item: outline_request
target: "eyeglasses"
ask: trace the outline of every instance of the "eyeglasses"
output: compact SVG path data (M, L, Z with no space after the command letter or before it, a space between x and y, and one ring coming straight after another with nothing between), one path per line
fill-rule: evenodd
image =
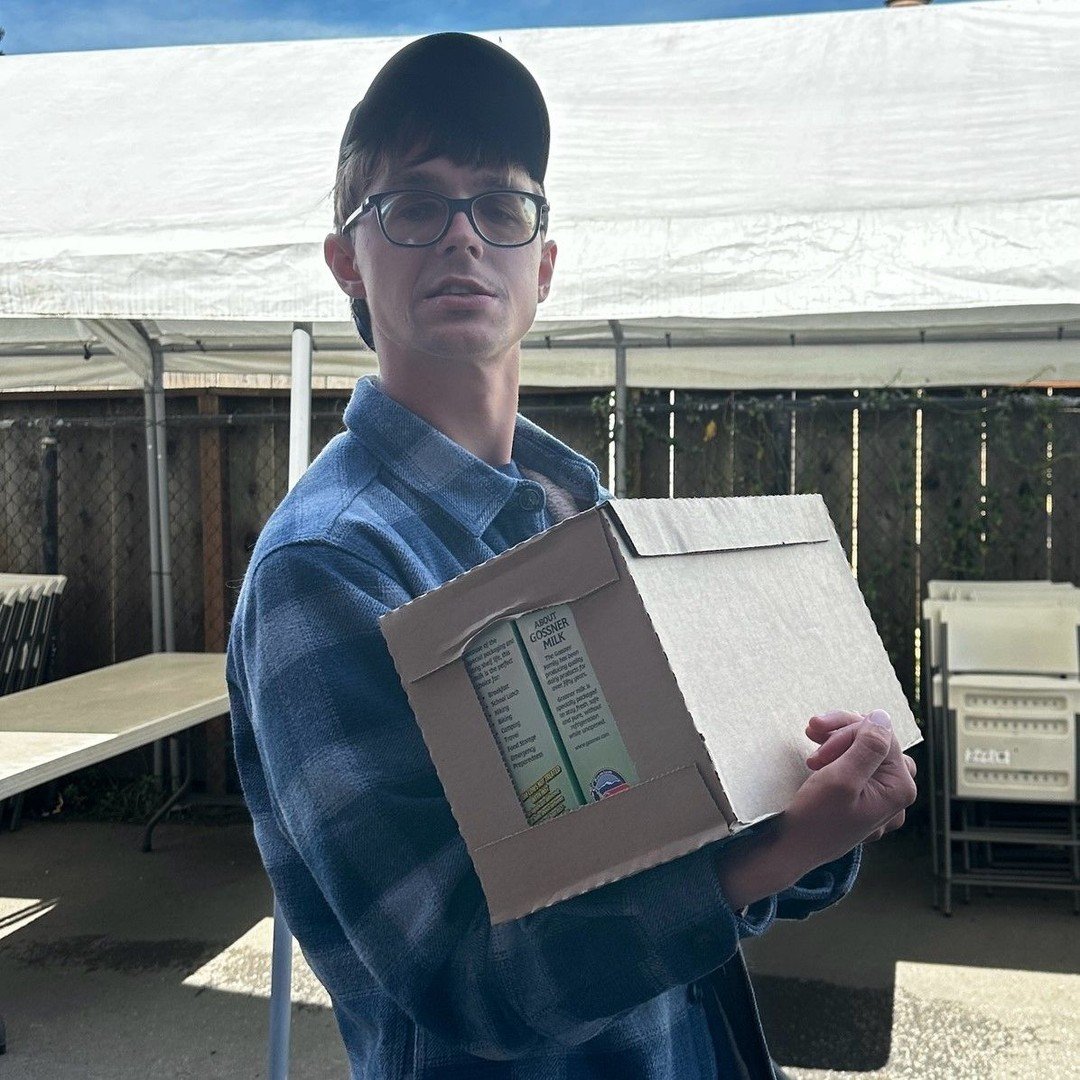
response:
M519 247L531 243L546 222L549 205L544 198L534 193L514 190L488 191L470 198L454 199L434 192L413 190L399 190L369 195L341 226L342 233L368 212L375 211L383 234L391 244L408 247L421 247L436 244L446 235L455 214L463 211L475 232L486 242L497 247Z

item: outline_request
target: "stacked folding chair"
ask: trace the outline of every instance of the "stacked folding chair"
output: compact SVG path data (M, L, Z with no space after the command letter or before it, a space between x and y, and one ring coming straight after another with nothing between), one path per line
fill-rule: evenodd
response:
M66 578L59 575L0 574L0 695L10 694L39 685L45 678L49 664L57 604L66 583ZM22 794L14 797L9 828L16 829L21 814ZM4 803L0 800L0 822L4 816Z
M51 639L57 603L66 583L66 578L59 575L0 574L0 695L12 693L38 685L43 681L49 657Z
M1078 728L1080 724L1080 590L1070 584L1037 581L991 582L931 582L923 606L923 687L929 757L936 905L950 915L953 886L961 885L968 900L973 885L1067 890L1072 892L1074 909L1080 912L1080 832L1078 828Z

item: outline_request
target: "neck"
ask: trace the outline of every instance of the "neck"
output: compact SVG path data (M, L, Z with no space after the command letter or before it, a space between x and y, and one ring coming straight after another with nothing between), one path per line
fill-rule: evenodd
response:
M380 360L379 386L382 391L477 457L495 467L510 462L518 403L519 373L519 355L515 352L511 362L479 365L447 362L444 358L411 359L406 366Z

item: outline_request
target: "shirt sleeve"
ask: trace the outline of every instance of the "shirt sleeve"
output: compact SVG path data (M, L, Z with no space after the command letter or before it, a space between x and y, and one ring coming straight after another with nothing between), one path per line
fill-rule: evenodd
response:
M716 845L513 922L491 926L483 893L377 624L380 615L410 599L398 585L364 559L331 544L306 542L277 548L259 561L242 592L230 639L229 682L238 732L237 758L245 788L264 790L281 837L259 843L279 900L303 945L304 899L293 864L300 859L356 958L417 1023L471 1053L488 1058L518 1057L548 1041L578 1044L598 1034L610 1019L672 987L701 978L731 957L744 930L721 894L715 869ZM240 744L254 741L250 759Z

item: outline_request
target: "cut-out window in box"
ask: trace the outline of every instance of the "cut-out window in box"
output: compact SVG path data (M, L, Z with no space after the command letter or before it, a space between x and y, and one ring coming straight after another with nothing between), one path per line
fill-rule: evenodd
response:
M582 641L569 605L560 605L498 623L478 638L463 655L466 669L499 748L530 826L627 789L639 780Z

